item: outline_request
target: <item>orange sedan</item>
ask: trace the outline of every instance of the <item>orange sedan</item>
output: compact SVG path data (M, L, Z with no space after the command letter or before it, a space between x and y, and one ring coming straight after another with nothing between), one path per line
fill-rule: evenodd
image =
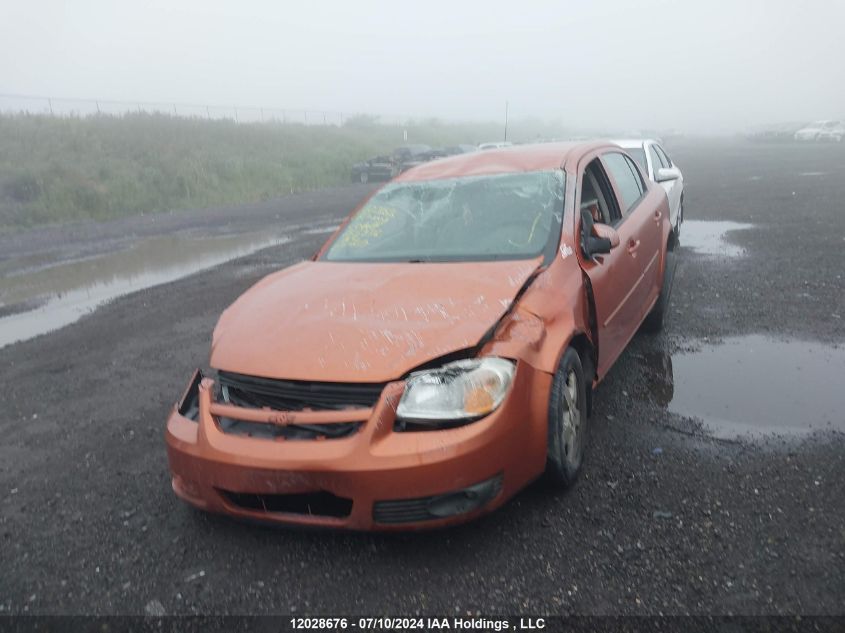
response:
M269 275L247 291L224 312L213 334L210 377L197 372L168 418L166 437L173 489L179 497L198 508L258 521L367 530L422 529L463 522L493 510L543 473L562 487L574 484L583 460L593 390L642 324L660 329L672 284L673 240L664 188L650 183L623 149L607 143L561 143L507 148L457 156L412 168L377 191L354 212L311 260Z

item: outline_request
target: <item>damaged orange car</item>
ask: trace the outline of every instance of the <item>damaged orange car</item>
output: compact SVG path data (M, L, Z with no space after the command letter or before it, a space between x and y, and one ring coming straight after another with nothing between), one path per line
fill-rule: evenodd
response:
M351 215L312 259L269 275L246 292L222 314L213 336L209 377L197 372L167 421L166 439L174 493L197 508L260 521L366 530L422 529L462 522L492 511L543 473L562 487L573 485L583 462L593 390L643 323L659 329L666 312L673 272L673 242L666 193L649 182L621 148L605 143L560 143L517 147L457 156L412 168L377 191Z

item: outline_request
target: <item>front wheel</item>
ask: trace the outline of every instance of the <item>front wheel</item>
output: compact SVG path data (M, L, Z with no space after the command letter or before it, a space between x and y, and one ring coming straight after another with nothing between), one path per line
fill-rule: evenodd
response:
M554 484L562 488L567 488L573 485L576 480L582 464L587 437L587 420L586 391L582 365L578 353L571 347L566 350L552 384L548 416L548 442L546 472L547 478Z

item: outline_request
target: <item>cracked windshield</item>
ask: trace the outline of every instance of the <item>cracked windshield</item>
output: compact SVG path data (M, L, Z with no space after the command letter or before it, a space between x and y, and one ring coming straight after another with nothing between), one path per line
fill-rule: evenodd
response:
M529 258L540 255L554 234L551 227L559 227L563 208L564 177L562 171L549 171L472 177L416 182L399 182L384 187L357 213L328 250L325 259L332 261L443 261Z

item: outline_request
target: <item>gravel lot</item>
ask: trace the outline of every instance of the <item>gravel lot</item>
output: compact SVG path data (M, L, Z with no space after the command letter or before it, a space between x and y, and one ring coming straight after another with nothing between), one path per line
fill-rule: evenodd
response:
M667 380L661 358L729 337L754 334L843 345L845 333L845 145L752 145L741 141L686 141L668 145L686 177L686 218L753 223L755 228L728 235L747 252L742 258L707 257L682 247L668 325L661 336L638 335L598 391L589 450L581 480L568 494L557 494L536 483L496 513L472 524L447 531L396 536L267 529L193 512L171 493L163 440L164 417L195 366L206 361L212 328L221 311L260 276L311 255L326 236L298 232L294 241L180 280L125 296L60 331L0 349L0 433L0 613L79 614L210 613L383 614L447 613L648 614L845 614L845 436L834 433L753 441L712 439L697 422L671 414L658 394ZM206 215L194 212L63 229L45 229L0 240L4 261L47 251L73 258L144 235L180 230L252 230L269 222L296 225L342 217L368 190L350 186Z

